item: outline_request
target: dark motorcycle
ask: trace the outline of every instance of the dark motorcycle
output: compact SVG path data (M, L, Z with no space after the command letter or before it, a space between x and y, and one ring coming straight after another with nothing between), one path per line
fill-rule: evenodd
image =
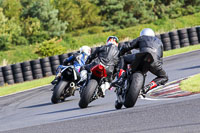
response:
M86 86L82 88L80 95L79 107L82 108L87 108L88 104L97 99L100 97L104 97L104 92L106 91L102 90L106 88L108 89L110 85L107 81L107 76L106 67L104 65L100 64L99 64L91 68L91 73L88 73L88 78Z
M73 96L77 87L77 84L80 79L80 77L75 70L74 66L73 65L67 66L60 65L57 69L57 74L61 74L58 76L60 77L58 82L55 84L53 90L52 88L53 94L51 98L52 103L58 103L65 100L65 98L72 96Z
M117 109L121 109L123 105L127 108L133 107L135 104L139 95L142 90L144 86L146 74L148 71L148 65L153 62L153 60L152 56L148 53L138 53L135 55L136 59L131 65L130 68L127 68L126 73L125 79L123 81L121 85L115 85L116 89L115 91L117 96L117 100L115 102L115 108Z

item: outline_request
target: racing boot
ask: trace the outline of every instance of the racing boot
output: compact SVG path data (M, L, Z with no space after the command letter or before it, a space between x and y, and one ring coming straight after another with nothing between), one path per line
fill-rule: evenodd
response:
M60 77L56 76L58 77L54 77L56 78L50 83L53 85L54 85L58 83L60 79Z
M144 87L142 91L143 94L146 95L148 91L149 91L158 86L154 81L152 81Z
M120 70L119 74L118 72L118 77L116 81L112 82L112 86L116 87L122 85L122 84L124 80L125 74L125 70L121 69Z

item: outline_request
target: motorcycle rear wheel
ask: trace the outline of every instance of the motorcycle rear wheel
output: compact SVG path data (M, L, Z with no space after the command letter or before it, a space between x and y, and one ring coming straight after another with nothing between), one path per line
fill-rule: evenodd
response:
M79 107L82 108L87 108L88 104L92 101L92 98L95 92L96 86L97 88L98 83L95 79L91 79L87 85L82 91L81 97L79 103Z
M143 86L144 80L144 75L140 72L136 72L132 74L132 79L131 84L128 90L125 98L124 105L126 108L129 108L134 106L137 100L139 93Z
M51 102L54 104L58 103L62 101L64 101L63 98L61 100L61 94L62 96L65 90L65 87L68 86L68 82L66 81L61 80L55 87L53 90L53 94L51 98Z

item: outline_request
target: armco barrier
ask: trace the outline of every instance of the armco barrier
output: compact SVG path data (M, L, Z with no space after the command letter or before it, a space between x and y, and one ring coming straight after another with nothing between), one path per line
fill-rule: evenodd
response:
M0 67L0 86L2 86L7 83L8 84L12 84L21 82L28 81L35 79L37 79L48 76L55 75L57 66L63 63L63 60L68 57L72 55L74 52L70 53L68 53L60 55L57 55L40 59L29 61L27 61L6 66ZM169 32L156 35L163 43L163 46L165 51L182 47L185 47L191 45L195 45L200 43L200 26L196 27L189 28L181 29L180 29ZM96 48L95 46L92 50L93 50L97 49Z

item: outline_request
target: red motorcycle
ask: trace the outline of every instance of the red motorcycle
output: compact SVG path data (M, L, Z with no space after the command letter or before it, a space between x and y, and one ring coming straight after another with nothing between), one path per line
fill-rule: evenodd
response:
M102 64L99 64L91 68L91 73L88 73L88 78L86 86L82 88L80 95L81 97L79 103L79 107L82 108L87 108L88 104L97 99L100 97L104 97L105 95L105 90L109 88L110 86L110 84L108 82L108 78L106 68L107 67Z

